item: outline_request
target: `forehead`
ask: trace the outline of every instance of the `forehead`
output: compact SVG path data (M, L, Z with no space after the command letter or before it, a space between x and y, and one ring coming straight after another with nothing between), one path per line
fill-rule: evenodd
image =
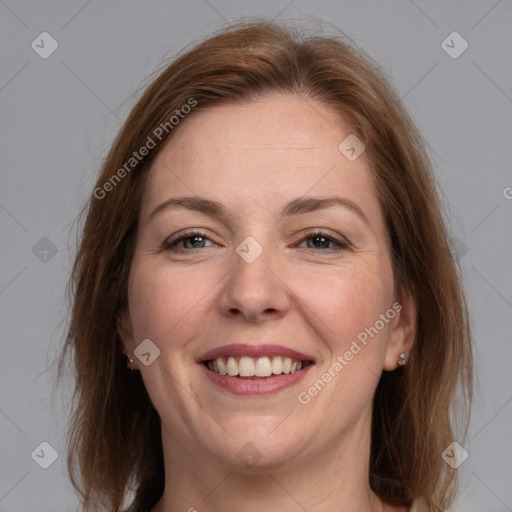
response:
M341 117L317 102L297 95L274 94L252 102L211 106L201 110L200 104L191 116L185 119L154 160L143 202L143 216L172 195L198 195L220 201L240 212L252 205L258 205L268 212L279 208L282 203L310 193L317 196L338 194L359 202L377 223L380 219L380 211L371 175L364 153L354 161L349 161L339 150L340 143L354 131Z

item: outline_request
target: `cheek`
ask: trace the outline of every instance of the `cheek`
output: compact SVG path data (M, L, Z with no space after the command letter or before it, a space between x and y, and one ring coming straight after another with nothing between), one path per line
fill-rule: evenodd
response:
M311 276L297 280L294 289L307 307L310 317L309 323L316 325L316 331L328 344L332 357L336 357L350 348L351 342L359 337L363 342L366 335L377 344L379 340L385 340L388 331L387 324L378 323L378 335L372 328L379 319L392 305L393 293L392 275L382 266L354 264L338 268L328 276ZM370 328L372 336L367 334Z
M190 272L185 269L181 271L177 269L171 270L164 265L152 265L142 262L133 266L130 293L130 311L135 335L139 339L149 338L162 345L169 340L173 340L173 344L179 343L181 333L185 327L200 323L204 313L205 294L214 287L216 281L199 271Z
M391 267L374 256L367 253L330 269L314 272L305 268L290 266L283 270L284 282L293 283L291 289L298 299L296 305L290 296L291 317L296 317L295 308L299 309L300 321L307 330L307 323L325 343L327 341L332 353L338 353L364 330L374 325L379 316L391 306L393 286ZM157 264L151 261L151 256L134 259L130 283L130 311L136 340L150 339L163 349L171 341L173 348L185 343L190 336L204 328L205 318L214 317L218 297L230 277L224 274L225 270L197 266L174 268L161 262ZM291 293L284 284L283 293Z

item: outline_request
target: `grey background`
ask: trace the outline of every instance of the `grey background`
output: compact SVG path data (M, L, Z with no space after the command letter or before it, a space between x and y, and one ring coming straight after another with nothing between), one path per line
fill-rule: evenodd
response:
M76 227L74 221L92 187L101 160L134 101L134 93L161 61L187 44L238 17L259 14L285 19L321 18L325 34L342 31L365 49L387 73L427 140L444 197L470 299L475 338L478 384L469 439L465 446L470 458L462 465L465 489L453 511L512 511L512 445L510 438L512 419L512 385L510 332L512 328L512 199L512 150L512 0L448 1L395 0L358 2L353 0L230 2L226 0L191 0L186 3L155 1L0 1L0 66L1 150L0 224L3 242L0 257L1 356L0 361L0 512L76 510L78 502L66 477L64 432L72 382L52 397L55 368L53 362L61 346L67 312L64 292L73 256ZM60 46L51 56L43 60L30 46L42 31L48 31ZM43 440L51 444L59 458L47 469L42 469L30 456ZM452 31L458 31L470 47L455 60L440 45Z

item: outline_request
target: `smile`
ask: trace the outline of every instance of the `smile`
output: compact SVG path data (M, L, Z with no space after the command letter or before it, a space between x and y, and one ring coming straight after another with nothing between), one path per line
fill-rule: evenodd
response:
M293 359L289 357L273 356L263 356L259 357L243 356L229 356L225 357L218 357L212 360L206 361L204 363L210 371L220 375L226 375L233 377L255 379L261 379L285 374L293 374L302 370L312 362L308 361Z
M295 385L304 378L316 362L313 357L290 348L279 345L278 344L230 344L215 348L204 353L196 359L208 380L219 389L237 395L266 395L278 392Z

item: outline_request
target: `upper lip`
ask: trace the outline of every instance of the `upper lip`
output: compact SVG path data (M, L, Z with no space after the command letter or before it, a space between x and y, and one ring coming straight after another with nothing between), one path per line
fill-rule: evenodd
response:
M253 357L276 356L288 357L302 361L309 361L314 362L314 358L308 355L281 345L271 344L260 344L256 345L238 344L230 344L212 349L200 355L197 362L203 362L215 359L219 357L236 356L249 356Z

